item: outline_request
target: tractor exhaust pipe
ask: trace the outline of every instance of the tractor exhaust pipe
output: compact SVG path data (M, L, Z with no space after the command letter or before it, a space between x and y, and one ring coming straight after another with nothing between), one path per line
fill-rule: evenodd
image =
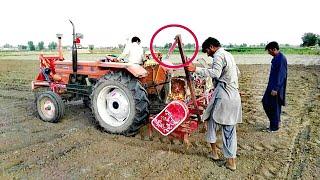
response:
M73 29L73 38L72 53L72 63L73 73L76 78L77 70L77 53L76 38L75 27L72 21L70 20L69 20L72 25Z
M56 35L58 39L58 52L59 60L64 60L62 50L62 43L61 42L62 34L58 34Z

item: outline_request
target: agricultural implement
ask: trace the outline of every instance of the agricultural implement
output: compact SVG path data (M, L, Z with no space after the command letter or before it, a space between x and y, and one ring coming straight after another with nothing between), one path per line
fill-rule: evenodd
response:
M173 76L172 71L156 63L147 63L143 66L128 63L114 62L112 55L102 59L94 61L78 61L77 52L77 46L80 42L82 35L75 32L75 25L70 20L73 30L72 61L65 60L62 53L61 42L62 35L57 35L58 39L58 56L47 56L40 54L39 58L40 62L40 68L39 73L34 81L32 81L32 89L35 94L37 112L42 120L48 122L56 123L63 117L65 108L65 102L71 101L82 100L85 105L91 108L93 114L98 123L106 132L128 136L132 136L137 134L142 126L147 125L150 137L154 129L155 129L163 135L181 139L188 144L188 136L198 128L200 121L200 117L208 102L211 93L206 93L205 78L197 77L193 79L188 71L185 69L186 76L177 77ZM177 35L173 44L178 46L183 64L186 60L182 47L181 37ZM162 53L156 53L157 57L162 61ZM146 56L149 62L153 62L150 56ZM173 46L170 50L174 50Z

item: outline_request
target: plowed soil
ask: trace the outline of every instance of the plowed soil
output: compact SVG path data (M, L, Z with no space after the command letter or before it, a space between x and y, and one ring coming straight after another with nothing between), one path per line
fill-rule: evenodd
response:
M0 179L26 178L35 179L75 179L94 178L117 179L217 179L316 179L320 177L320 65L289 65L287 92L287 106L283 108L281 127L280 132L274 133L262 132L268 125L268 121L261 104L261 99L265 89L269 72L269 64L253 65L239 65L241 73L240 81L240 91L244 93L242 97L243 113L243 123L237 126L238 145L237 170L233 172L224 167L225 160L214 162L206 157L209 147L204 140L204 133L196 132L189 137L192 145L188 148L177 140L172 143L167 139L161 142L157 133L152 141L148 138L142 139L140 135L133 137L127 137L105 133L96 124L91 111L80 102L67 102L65 115L60 123L47 123L42 121L35 115L34 98L30 88L30 83L38 73L38 61L0 60Z

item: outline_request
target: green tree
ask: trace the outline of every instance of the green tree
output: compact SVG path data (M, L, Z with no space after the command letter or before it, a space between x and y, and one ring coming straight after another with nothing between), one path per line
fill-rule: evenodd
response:
M57 43L55 42L50 42L48 46L49 50L55 50L57 47Z
M234 45L230 43L230 44L225 47L227 48L234 48Z
M33 42L34 41L28 41L28 47L30 51L35 51L35 46Z
M89 49L91 52L94 48L94 45L89 45Z
M44 42L42 41L41 40L38 44L38 50L40 50L40 51L44 49Z
M195 46L195 44L187 43L188 44L184 45L184 48L187 49L193 49Z
M18 49L21 50L27 50L28 47L25 45L18 45Z
M318 36L319 35L310 32L309 33L305 33L302 37L302 42L303 40L302 46L307 47L311 46L315 46L317 42Z
M7 43L2 47L7 48L12 48L13 46Z
M249 46L245 43L243 43L239 46L242 47L247 47Z
M164 47L165 49L169 49L171 47L172 43L165 43Z

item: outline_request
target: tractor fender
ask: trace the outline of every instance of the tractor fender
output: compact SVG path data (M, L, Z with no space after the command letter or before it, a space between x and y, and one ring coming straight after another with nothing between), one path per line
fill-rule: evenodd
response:
M139 65L135 64L132 64L130 65L126 68L130 73L136 77L140 78L145 77L146 77L148 73L146 69L143 67Z
M104 62L100 64L97 66L104 67L120 69L125 69L129 71L132 75L138 78L142 78L147 76L148 73L146 69L143 67L137 64L127 63L109 62Z
M50 87L50 83L46 81L38 81L36 80L31 82L31 87L32 91L33 91L38 88L41 87Z

